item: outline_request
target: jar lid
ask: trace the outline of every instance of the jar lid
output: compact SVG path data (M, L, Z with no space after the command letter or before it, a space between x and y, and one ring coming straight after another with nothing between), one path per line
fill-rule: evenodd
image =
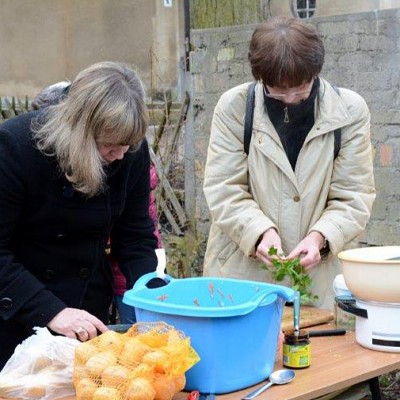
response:
M295 332L293 328L292 330L286 331L284 333L284 337L286 342L291 342L289 343L293 344L304 341L309 339L309 332L306 330L301 330L297 332Z

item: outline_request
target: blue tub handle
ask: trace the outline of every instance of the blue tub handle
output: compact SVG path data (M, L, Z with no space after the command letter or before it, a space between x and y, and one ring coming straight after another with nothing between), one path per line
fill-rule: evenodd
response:
M147 288L146 286L149 281L154 278L159 278L159 277L156 272L152 272L144 275L139 278L135 283L132 289L135 291ZM166 282L168 283L174 280L175 279L170 276L166 274L165 274L162 279Z
M263 302L268 296L276 294L277 296L286 301L290 301L290 302L294 300L296 292L292 289L291 288L279 287L273 287L271 288L267 288L263 290L262 290L253 297L250 301L254 306L254 308L260 306Z

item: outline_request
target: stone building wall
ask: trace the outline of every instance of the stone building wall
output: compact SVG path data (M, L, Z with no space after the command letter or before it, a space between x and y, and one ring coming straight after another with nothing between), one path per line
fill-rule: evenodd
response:
M383 245L400 244L400 89L400 9L392 9L379 11L320 18L310 20L323 35L326 48L326 60L322 75L336 85L353 89L364 97L371 110L371 129L374 148L374 161L377 196L363 242L369 245ZM202 190L204 169L213 110L220 95L229 88L252 79L247 60L248 44L255 25L247 25L234 27L191 31L193 50L191 54L191 95L192 103L188 120L185 148L185 161L187 212L196 223L201 237L206 239L210 223L208 210Z
M184 34L183 30L184 14L182 1L171 2L171 7L166 7L162 0L7 0L0 0L0 46L1 52L0 75L0 96L34 97L43 87L61 80L72 80L79 71L94 63L102 61L120 61L135 65L146 86L148 93L173 89L180 93L182 66L181 59L184 54Z

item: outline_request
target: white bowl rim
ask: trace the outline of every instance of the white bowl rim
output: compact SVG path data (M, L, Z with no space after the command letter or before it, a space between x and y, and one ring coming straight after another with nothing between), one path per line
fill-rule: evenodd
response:
M336 256L342 261L349 261L357 263L370 264L374 264L378 263L391 265L392 264L400 264L400 250L400 246L374 246L370 247L366 247L356 248L342 251ZM399 260L391 260L387 258L393 258L395 257L399 257ZM385 253L385 257L381 256Z

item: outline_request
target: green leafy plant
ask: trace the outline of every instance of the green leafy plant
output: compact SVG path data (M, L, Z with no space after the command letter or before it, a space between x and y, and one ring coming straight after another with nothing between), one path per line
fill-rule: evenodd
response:
M287 276L290 280L290 284L292 288L300 293L300 301L302 304L306 303L310 303L318 299L318 296L312 294L311 290L312 284L312 280L308 274L304 271L304 267L300 263L300 258L290 259L285 259L283 254L278 254L276 247L270 247L268 254L271 256L275 256L272 261L273 265L272 269L266 265L262 267L270 271L273 279L278 282L282 282Z

